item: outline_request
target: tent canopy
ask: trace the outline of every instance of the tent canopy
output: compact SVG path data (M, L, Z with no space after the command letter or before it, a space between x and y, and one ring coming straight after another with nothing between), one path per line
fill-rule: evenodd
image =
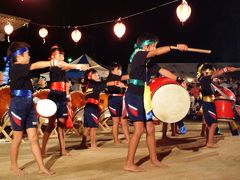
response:
M108 78L107 77L109 73L108 68L94 60L86 54L83 54L78 58L71 62L70 64L89 64L90 67L94 66L98 66L97 67L93 69L96 69L101 77L106 78ZM66 74L67 74L67 78L71 78L72 79L76 78L80 78L84 75L84 71L74 70L68 70ZM49 74L49 72L46 73L44 73L40 75L45 77L47 81L50 81Z

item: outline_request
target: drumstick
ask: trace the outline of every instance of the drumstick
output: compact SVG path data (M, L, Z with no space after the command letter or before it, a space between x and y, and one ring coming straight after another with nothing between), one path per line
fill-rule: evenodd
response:
M92 66L88 68L87 69L87 70L101 66L99 65L94 65L96 66Z
M211 86L215 89L214 90L218 91L218 93L224 97L224 98L229 100L230 98L223 92L217 87L212 83L211 82Z
M195 52L199 53L203 53L210 54L211 52L211 50L205 49L191 48L189 48L185 51ZM177 46L170 46L171 49L178 50Z

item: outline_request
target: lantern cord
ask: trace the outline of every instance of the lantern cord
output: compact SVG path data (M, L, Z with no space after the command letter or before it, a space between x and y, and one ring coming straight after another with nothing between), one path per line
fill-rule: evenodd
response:
M10 38L8 34L7 39L9 44L10 42Z
M93 26L105 24L116 22L115 18L114 20L103 21L94 23L87 24L81 25L73 25L75 26L68 25L64 26L54 25L45 25L33 22L29 22L34 25L47 27L52 28L63 28L67 29L76 28L88 27ZM181 0L175 0L168 2L148 9L140 12L129 15L121 18L122 20L134 17L148 12L153 11L157 9L174 3L179 1Z

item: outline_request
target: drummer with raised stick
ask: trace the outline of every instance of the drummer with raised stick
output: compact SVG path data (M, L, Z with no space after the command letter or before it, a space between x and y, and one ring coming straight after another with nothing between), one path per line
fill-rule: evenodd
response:
M214 84L214 79L224 74L224 73L231 72L239 71L239 68L231 67L225 67L221 69L217 70L212 65L207 63L203 63L198 65L197 76L201 86L201 90L203 97L203 115L207 124L208 132L208 133L206 141L206 147L210 148L214 148L218 146L214 143L214 137L215 131L217 127L216 110L216 108L214 102L214 95L215 93L211 87L211 84Z
M163 168L167 168L168 166L157 159L156 151L155 132L155 128L151 116L146 117L144 105L144 87L146 83L148 83L150 75L153 74L159 73L162 75L171 79L177 80L180 84L184 81L182 79L176 76L169 71L160 67L155 63L153 63L150 59L156 56L165 54L171 51L171 46L165 46L156 48L158 42L158 38L151 34L144 34L138 38L134 46L135 50L130 58L130 62L129 85L126 94L126 106L130 119L133 124L134 128L134 132L130 139L128 147L128 153L125 165L124 166L124 170L136 172L143 171L143 169L134 164L134 160L139 141L143 133L144 129L146 129L147 136L146 138L149 151L151 165ZM177 44L177 50L182 51L186 51L188 47L184 44Z

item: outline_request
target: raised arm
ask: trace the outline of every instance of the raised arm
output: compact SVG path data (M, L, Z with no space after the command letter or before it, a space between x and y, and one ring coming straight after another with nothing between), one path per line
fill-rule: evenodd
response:
M213 73L212 78L212 79L220 76L228 72L233 72L240 71L240 68L230 67L224 67L224 68L217 70Z
M159 55L165 54L171 51L171 46L163 46L158 48L157 48L148 52L147 57L147 58L151 58L156 56ZM177 44L177 49L180 51L186 51L188 49L187 45L183 44Z
M89 65L87 64L70 64L66 63L66 65L64 65L62 69L65 70L76 69L82 71L86 71L89 67Z

